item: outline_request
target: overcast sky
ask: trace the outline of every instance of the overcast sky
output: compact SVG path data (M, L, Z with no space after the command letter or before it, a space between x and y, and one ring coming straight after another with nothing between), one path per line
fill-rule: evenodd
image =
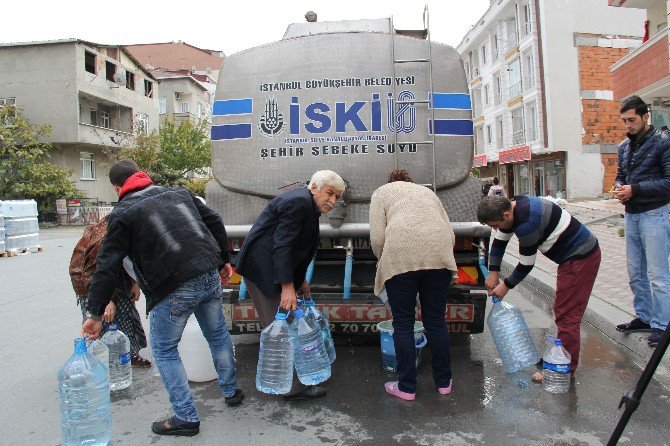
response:
M227 55L249 48L281 39L289 23L304 22L304 13L310 10L317 12L319 21L373 18L385 18L392 15L397 29L421 29L423 7L428 2L432 40L456 47L470 27L482 16L489 6L489 0L329 0L236 0L163 2L142 0L87 0L3 0L0 8L3 19L0 28L0 43L77 38L103 44L131 44L165 42L180 40L201 48L221 50Z

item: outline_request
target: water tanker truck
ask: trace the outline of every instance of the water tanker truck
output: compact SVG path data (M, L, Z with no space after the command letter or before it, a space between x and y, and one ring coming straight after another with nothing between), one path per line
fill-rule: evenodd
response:
M378 322L392 318L389 310L373 292L376 260L370 248L368 215L371 193L386 182L391 170L406 169L415 182L434 190L444 205L457 237L455 252L459 277L451 292L445 317L451 333L482 333L486 298L479 263L491 230L475 221L481 182L469 175L473 160L473 123L467 83L460 55L450 46L431 42L426 11L423 29L402 31L394 28L393 19L292 23L281 40L234 54L224 60L218 78L211 133L213 179L206 188L207 203L224 217L234 264L236 254L255 219L270 200L293 187L303 187L316 170L329 169L337 172L347 181L347 188L336 208L321 218L319 248L308 273L313 298L330 319L334 333L373 333ZM235 274L231 293L223 307L234 334L261 331L252 301L248 298L243 279Z

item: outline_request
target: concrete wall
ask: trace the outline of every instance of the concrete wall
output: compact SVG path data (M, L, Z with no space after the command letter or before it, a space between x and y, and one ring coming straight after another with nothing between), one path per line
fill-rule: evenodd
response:
M71 180L75 182L76 187L84 193L83 198L96 198L107 203L118 201L118 197L111 185L108 179L108 175L112 162L106 158L101 149L93 147L86 147L74 144L55 144L51 153L51 162L65 168L72 170ZM82 152L91 153L95 161L96 171L95 180L82 180L82 164L80 159Z
M35 124L52 124L52 130L50 141L77 141L77 124L78 120L77 87L75 71L75 45L71 43L60 44L17 47L0 47L0 97L16 97L16 105L23 109L25 117Z
M206 92L192 81L186 78L164 78L160 80L158 91L160 97L166 98L166 114L159 116L161 120L166 117L171 120L176 113L182 119L181 102L188 102L191 118L202 118L202 116L196 116L197 112L197 103L201 103L203 112L205 112L210 103ZM181 96L179 100L176 99L175 93L179 92Z

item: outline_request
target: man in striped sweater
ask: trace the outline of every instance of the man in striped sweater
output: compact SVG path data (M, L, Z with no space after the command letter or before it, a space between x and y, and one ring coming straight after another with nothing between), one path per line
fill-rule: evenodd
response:
M560 207L548 200L534 196L520 195L511 200L500 196L485 197L480 203L477 216L479 221L497 230L491 247L489 259L489 275L485 281L489 294L504 298L507 292L523 280L533 268L538 250L558 265L554 311L559 338L571 356L571 378L578 364L580 345L580 324L587 305L600 264L601 254L597 239L585 226ZM499 277L500 266L507 244L513 234L519 239L519 262L512 273L501 283Z

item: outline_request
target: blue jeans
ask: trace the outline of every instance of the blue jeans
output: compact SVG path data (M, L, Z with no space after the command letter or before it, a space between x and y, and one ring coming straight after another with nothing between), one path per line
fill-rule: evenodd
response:
M192 422L199 421L198 415L188 383L188 379L177 348L188 319L194 313L209 345L218 375L218 383L225 397L233 396L237 388L235 363L232 343L223 314L221 303L222 292L219 274L215 269L207 273L185 282L156 305L150 312L150 343L155 362L176 416L181 420Z
M437 388L448 387L452 377L450 365L450 340L445 319L446 301L451 281L451 272L447 269L413 271L397 275L386 281L385 285L393 318L393 338L398 366L399 390L410 393L416 393L416 349L414 335L416 296L419 295L422 319L432 358L433 377Z
M627 261L627 265L631 289L634 295L634 306L637 317L650 324L652 328L665 329L670 319L670 268L669 264L670 248L670 220L669 213L670 205L666 205L659 208L637 214L625 214L625 226Z

